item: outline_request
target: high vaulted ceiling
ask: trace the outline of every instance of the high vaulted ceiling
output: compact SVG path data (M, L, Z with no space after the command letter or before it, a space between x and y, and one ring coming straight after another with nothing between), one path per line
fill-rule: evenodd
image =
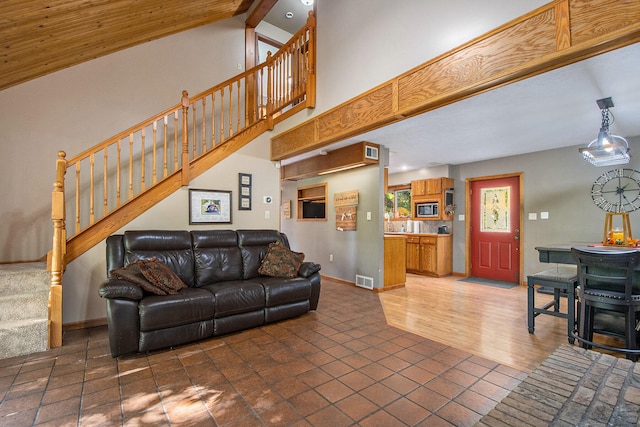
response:
M0 38L2 45L0 56L0 90L25 82L68 67L130 47L179 32L232 17L246 12L254 0L191 0L187 1L165 0L114 1L110 0L2 0L0 7Z

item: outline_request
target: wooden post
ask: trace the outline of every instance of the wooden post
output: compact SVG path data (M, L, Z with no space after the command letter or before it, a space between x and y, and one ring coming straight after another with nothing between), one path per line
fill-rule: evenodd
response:
M307 57L306 84L306 108L314 108L316 103L316 83L315 60L315 40L316 20L313 11L310 11L307 23L309 33Z
M52 220L54 229L52 251L49 258L49 263L48 267L51 274L50 283L50 291L48 307L49 311L49 348L62 346L62 288L63 274L65 267L66 242L65 219L66 215L64 191L64 179L67 167L66 162L66 153L63 151L59 151L56 163L56 180L53 185L52 198Z
M181 101L183 113L182 115L183 119L182 132L182 185L184 186L188 185L190 181L189 170L189 152L188 141L189 137L188 126L188 112L190 103L187 90L182 90L182 97Z

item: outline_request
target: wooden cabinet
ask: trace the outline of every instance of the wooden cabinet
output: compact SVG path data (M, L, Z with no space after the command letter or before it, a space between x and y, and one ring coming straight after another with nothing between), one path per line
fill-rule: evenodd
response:
M446 198L446 194L450 195L449 200L452 196L452 192L446 190L453 189L454 181L452 178L446 178L442 177L415 181L411 181L411 198L413 206L413 211L414 218L418 219L416 215L416 209L415 205L421 203L437 203L439 208L438 217L422 218L424 220L444 220L451 219L452 215L445 212Z
M420 270L420 237L414 236L407 237L406 250L406 269L409 271L416 272Z
M412 200L424 198L432 199L442 196L444 191L448 188L453 188L454 179L450 178L441 177L443 178L436 178L412 181L411 184Z
M452 271L452 250L451 235L435 235L433 236L409 236L407 239L407 262L406 267L409 272L439 277L450 275Z
M406 279L406 237L403 235L398 235L390 236L388 235L384 237L384 283L383 285L385 289L401 287L404 286Z

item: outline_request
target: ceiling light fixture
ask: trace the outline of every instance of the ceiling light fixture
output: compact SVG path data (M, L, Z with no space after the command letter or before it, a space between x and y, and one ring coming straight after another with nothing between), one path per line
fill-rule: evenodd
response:
M614 106L612 99L610 97L602 99L596 101L601 110L602 118L602 122L598 137L589 143L587 147L578 149L582 154L584 159L595 166L608 166L629 163L630 159L628 143L626 139L620 136L610 134L609 127L612 121L613 116L608 109Z
M314 1L312 0L300 0L303 5L308 6L309 6L313 5Z

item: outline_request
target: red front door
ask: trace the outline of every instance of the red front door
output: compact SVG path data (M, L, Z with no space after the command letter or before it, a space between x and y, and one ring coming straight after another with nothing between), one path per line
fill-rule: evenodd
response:
M509 177L471 181L470 190L470 217L471 276L479 277L515 283L519 283L520 267L520 176L511 176Z

